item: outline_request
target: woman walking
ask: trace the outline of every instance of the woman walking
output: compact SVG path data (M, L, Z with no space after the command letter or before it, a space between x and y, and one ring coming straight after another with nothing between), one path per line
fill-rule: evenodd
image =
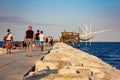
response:
M35 45L37 50L40 50L40 37L39 36L40 34L38 29L36 34L35 35L35 39L34 37L35 41Z

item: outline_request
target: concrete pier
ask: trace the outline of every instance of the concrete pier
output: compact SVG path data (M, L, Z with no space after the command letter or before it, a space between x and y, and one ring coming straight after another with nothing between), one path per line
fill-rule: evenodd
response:
M53 47L45 47L44 51L43 52L39 51L36 51L34 48L33 53L33 57L26 57L26 53L24 48L24 50L13 51L12 54L0 54L0 80L22 80L22 79L25 75L26 74L34 67L36 61L40 60L47 52L48 54L48 51Z

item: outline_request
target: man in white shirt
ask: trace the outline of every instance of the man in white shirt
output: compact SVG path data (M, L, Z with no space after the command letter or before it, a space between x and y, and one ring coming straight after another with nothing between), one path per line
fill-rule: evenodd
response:
M41 45L40 43L41 49L42 52L43 50L43 48L44 38L45 40L44 35L42 30L40 34L40 36L39 34Z

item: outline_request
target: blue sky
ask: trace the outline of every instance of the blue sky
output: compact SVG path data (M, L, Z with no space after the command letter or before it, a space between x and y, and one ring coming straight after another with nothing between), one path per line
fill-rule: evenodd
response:
M120 22L119 24L120 18L120 0L0 0L0 33L1 31L0 38L1 36L0 40L2 40L2 38L7 28L10 28L14 36L15 40L23 40L25 32L27 28L27 26L32 25L33 27L34 32L36 32L37 29L43 30L46 36L52 36L57 39L58 38L59 38L61 32L65 30L68 31L77 31L78 27L83 26L85 24L89 25L89 22L92 22L92 25L93 31L98 30L104 28L111 28L111 27L115 29L114 31L106 32L92 35L94 36L93 40L105 41L120 41L120 37L118 35L120 32Z

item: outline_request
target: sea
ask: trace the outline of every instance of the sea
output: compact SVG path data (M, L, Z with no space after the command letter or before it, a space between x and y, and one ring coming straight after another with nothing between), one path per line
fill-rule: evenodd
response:
M87 47L85 42L81 42L81 44L80 48L77 48L77 43L75 43L73 47L74 47L81 50L93 55L96 56L104 61L112 66L118 68L116 69L120 69L120 42L92 42L92 44L90 47L89 42ZM1 48L3 43L1 40L0 42L0 46Z
M81 42L81 44L80 48L77 49L79 49L83 51L93 55L96 56L104 61L112 66L118 68L116 69L120 69L120 42L92 42L91 47L89 42L88 44L87 42L87 47L85 42ZM74 46L76 48L77 48L77 44L76 42Z

